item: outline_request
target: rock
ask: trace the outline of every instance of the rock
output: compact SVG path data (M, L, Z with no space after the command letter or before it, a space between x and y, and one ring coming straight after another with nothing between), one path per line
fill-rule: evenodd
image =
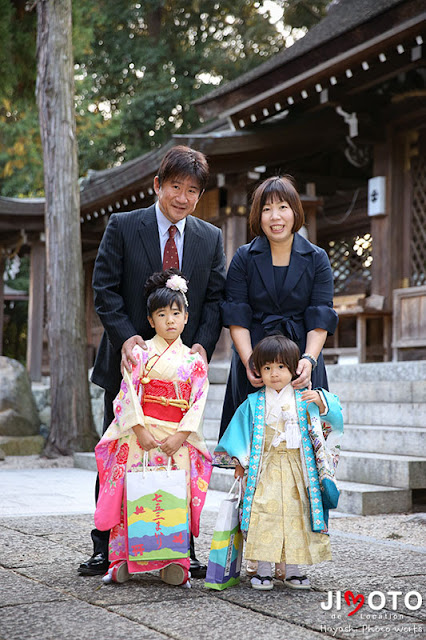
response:
M45 426L48 429L50 429L51 421L51 408L50 406L46 406L40 411L39 412L39 416L41 424Z
M17 361L0 355L0 435L19 437L17 436L38 435L40 422L34 398L32 394L30 381L26 369Z
M14 437L0 436L0 445L1 449L5 454L7 456L27 456L37 454L41 454L45 443L44 438L40 435L34 435L32 436Z

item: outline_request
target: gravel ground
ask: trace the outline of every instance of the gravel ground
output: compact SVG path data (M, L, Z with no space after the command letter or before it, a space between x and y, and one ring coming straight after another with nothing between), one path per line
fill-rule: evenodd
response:
M389 540L417 546L426 546L426 512L418 512L417 513L389 514L370 516L331 517L330 522L330 531L342 532L370 537L383 540ZM36 455L29 456L7 456L5 460L0 462L0 470L47 468L68 468L74 465L72 456L63 456L51 459Z
M404 514L392 514L369 516L362 516L339 518L332 518L330 521L330 531L338 531L371 537L384 540L391 540L417 546L426 546L426 513L406 513Z

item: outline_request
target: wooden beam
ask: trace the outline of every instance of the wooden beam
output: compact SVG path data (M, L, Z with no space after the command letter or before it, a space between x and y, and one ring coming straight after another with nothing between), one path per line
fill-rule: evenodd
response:
M424 27L426 16L424 9L424 0L408 0L384 12L346 32L330 38L303 51L303 39L297 43L296 50L302 49L300 55L293 56L291 47L249 74L246 80L243 84L244 76L236 89L230 82L230 90L213 91L210 99L208 95L196 101L197 110L206 119L220 116L247 116L268 107L272 101L285 93L298 92L306 88L307 83L313 87L322 77L333 75L354 64L361 63L366 55L379 54L384 46L400 44L401 38L418 35L418 31ZM309 43L311 35L304 36Z

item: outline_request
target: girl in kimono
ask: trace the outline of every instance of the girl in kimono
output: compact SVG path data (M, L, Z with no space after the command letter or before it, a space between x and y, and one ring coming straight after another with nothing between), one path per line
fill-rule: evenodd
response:
M245 556L257 564L257 574L250 579L253 589L268 590L273 588L271 563L275 563L275 578L283 580L288 587L295 589L310 589L309 579L299 571L298 564L315 564L331 559L329 538L326 534L328 512L324 512L313 447L318 451L325 445L323 430L328 434L334 430L339 435L343 430L342 412L337 397L322 389L295 390L291 383L295 378L300 355L296 344L280 334L262 339L253 350L252 359L253 368L262 379L265 386L257 392L250 394L247 399L237 410L226 431L220 440L215 453L215 465L224 466L235 466L235 477L242 477L247 471L247 483L244 497L241 530L247 534ZM314 438L308 432L307 405L310 415L322 419ZM337 462L337 455L331 464L330 476L334 476L334 467ZM333 440L332 436L328 435L329 450Z
M95 449L100 485L99 496L95 513L95 526L101 530L111 529L109 548L110 568L103 581L125 582L131 573L159 571L163 581L169 584L188 584L190 558L156 561L140 561L128 560L124 481L127 472L141 469L145 452L148 457L148 466L165 467L170 456L175 467L186 470L190 531L198 537L200 516L211 474L211 457L202 434L202 418L208 390L207 368L201 356L183 344L180 337L188 318L186 293L187 281L175 268L150 276L145 286L148 320L157 333L153 339L146 341L146 350L136 344L133 353L136 362L130 373L124 368L120 391L114 401L114 419Z

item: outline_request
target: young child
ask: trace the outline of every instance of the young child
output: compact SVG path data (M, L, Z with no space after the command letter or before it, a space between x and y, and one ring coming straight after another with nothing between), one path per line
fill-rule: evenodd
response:
M110 568L105 581L125 582L131 573L159 570L163 581L170 584L187 584L190 559L139 562L127 560L127 533L123 504L125 499L124 484L126 472L142 467L144 452L148 452L150 466L166 466L170 456L177 468L186 470L190 529L194 536L198 536L200 515L205 499L212 468L210 455L202 434L202 418L208 390L207 368L199 353L191 353L180 337L188 318L186 293L187 281L175 268L151 275L145 286L148 320L157 333L153 339L146 341L147 350L135 345L133 354L137 362L130 374L125 368L120 391L114 401L114 419L95 449L100 485L99 496L95 513L95 525L101 530L111 529L109 549Z
M333 430L340 435L343 429L341 408L337 397L324 390L294 390L291 383L295 377L300 355L297 345L281 334L264 338L255 346L252 356L253 367L262 378L265 387L250 395L237 410L216 448L215 463L219 466L229 466L229 455L235 466L235 477L241 477L248 471L241 525L242 531L247 533L245 557L257 562L257 574L250 579L253 589L269 590L273 588L271 563L275 563L275 578L283 580L286 585L295 589L310 589L309 579L300 573L298 564L315 564L331 559L330 546L327 531L327 515L323 510L318 478L313 472L315 458L308 430L307 406L314 402L319 409L324 432L328 441L334 440L329 431Z

